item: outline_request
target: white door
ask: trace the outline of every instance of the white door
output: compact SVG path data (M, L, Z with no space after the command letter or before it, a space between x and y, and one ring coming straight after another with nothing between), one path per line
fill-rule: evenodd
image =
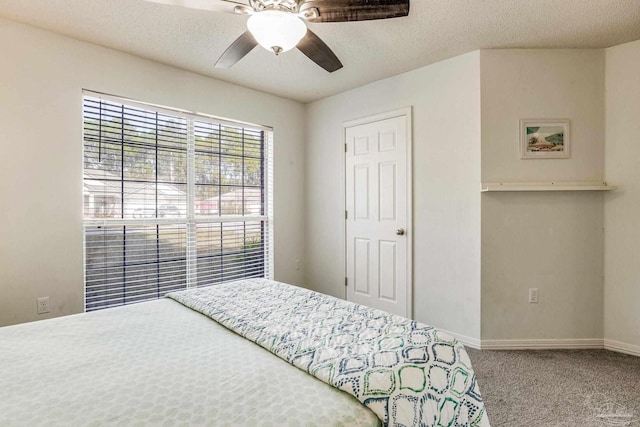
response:
M411 317L411 211L410 110L389 114L389 118L361 121L345 125L346 165L346 272L347 300L376 308L406 317Z

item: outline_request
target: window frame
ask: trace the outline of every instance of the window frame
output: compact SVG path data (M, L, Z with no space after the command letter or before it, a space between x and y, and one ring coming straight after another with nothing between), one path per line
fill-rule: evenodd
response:
M160 217L124 218L92 218L86 216L84 190L82 195L83 241L83 274L84 310L87 311L87 227L171 225L184 225L186 229L186 289L198 287L197 280L197 245L196 230L200 225L212 224L239 223L261 223L263 228L263 257L265 278L274 279L273 178L273 131L272 127L233 120L212 115L163 106L99 92L83 89L81 98L82 112L82 181L84 186L85 154L85 97L121 104L126 107L137 108L186 119L187 127L187 152L186 169L187 187L186 216L164 218ZM235 128L258 130L262 132L263 138L262 146L263 154L262 177L261 175L263 199L262 215L223 215L218 205L218 215L196 215L196 184L195 179L196 169L195 165L196 137L194 128L196 122L207 122ZM130 304L126 303L91 309L93 310ZM161 202L155 201L156 214ZM121 202L124 210L124 198Z

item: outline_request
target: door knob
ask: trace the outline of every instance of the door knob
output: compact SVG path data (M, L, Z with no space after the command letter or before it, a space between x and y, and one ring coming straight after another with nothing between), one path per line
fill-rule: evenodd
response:
M404 235L405 234L405 230L402 228L398 229L397 228L396 234L400 236Z

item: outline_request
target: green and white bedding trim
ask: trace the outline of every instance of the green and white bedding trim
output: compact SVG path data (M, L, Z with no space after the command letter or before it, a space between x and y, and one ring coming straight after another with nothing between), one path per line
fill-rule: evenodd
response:
M488 427L489 423L471 364L464 347L450 336L430 326L374 309L301 288L265 279L247 279L213 286L171 293L167 296L207 316L240 335L256 343L302 370L330 385L351 394L369 408L388 426L471 426Z

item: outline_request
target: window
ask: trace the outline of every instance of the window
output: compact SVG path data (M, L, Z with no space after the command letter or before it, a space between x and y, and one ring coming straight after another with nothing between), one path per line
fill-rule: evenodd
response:
M245 125L85 92L83 107L84 173L85 307L88 311L158 298L170 291L219 283L249 277L272 277L272 216L270 188L272 132L267 128Z

